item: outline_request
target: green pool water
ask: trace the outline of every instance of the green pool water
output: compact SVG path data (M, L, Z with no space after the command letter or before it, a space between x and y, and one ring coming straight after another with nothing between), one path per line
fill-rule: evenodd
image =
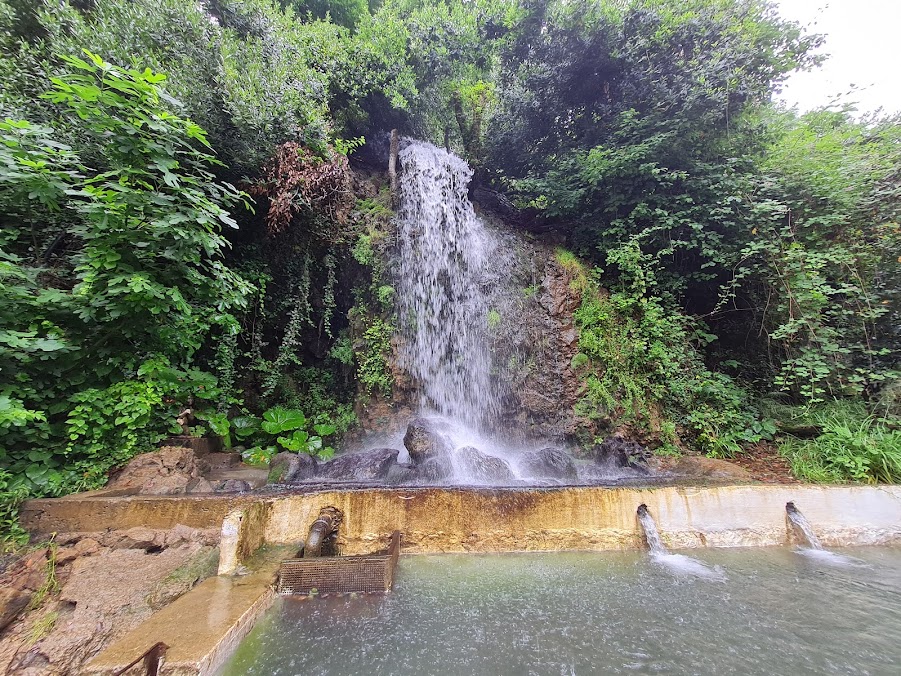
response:
M519 675L532 674L901 674L901 548L860 548L837 551L846 558L804 554L787 548L694 551L689 554L707 567L681 556L654 558L642 552L411 556L401 558L394 592L384 597L282 598L246 639L223 671L224 675L463 674Z

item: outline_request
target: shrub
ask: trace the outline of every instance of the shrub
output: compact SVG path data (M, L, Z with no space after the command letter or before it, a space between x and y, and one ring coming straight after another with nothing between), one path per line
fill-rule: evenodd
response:
M619 266L627 283L608 295L600 289L595 274L586 278L581 304L573 316L579 331L579 352L573 362L574 368L589 365L583 387L583 395L576 407L577 414L590 420L606 419L615 426L629 424L657 433L664 445L675 448L677 425L687 441L711 456L729 456L741 450L741 444L771 436L775 429L770 421L759 421L748 403L746 393L730 377L707 369L695 345L707 343L712 338L677 311L667 308L662 300L648 292L653 285L653 276L644 266L637 249L626 248L610 254Z
M201 127L168 111L172 100L159 89L166 76L151 72L121 69L88 52L86 59L62 57L66 70L52 79L52 88L43 98L55 105L59 128L77 126L84 141L94 141L97 165L89 169L75 152L56 139L65 136L55 127L8 120L0 124L0 204L11 212L27 214L0 238L0 282L6 299L0 311L0 372L16 375L0 380L0 461L31 494L53 495L101 485L108 470L151 446L167 432L178 406L219 397L215 377L191 366L194 356L215 329L235 325L230 311L242 308L249 285L223 265L220 254L227 245L221 226L237 227L228 210L243 195L232 186L217 180L211 169L217 164ZM35 220L44 215L62 219L66 259L52 268L34 254Z
M269 461L273 455L282 450L297 453L306 453L322 460L328 460L334 455L334 448L324 445L324 438L336 433L335 425L319 423L307 418L302 411L275 406L265 411L261 419L251 416L238 416L231 422L235 437L255 445L244 453L245 458L254 463L264 463Z
M901 430L893 429L884 421L871 416L859 417L836 416L825 420L821 434L814 439L804 440L790 437L781 444L780 451L791 463L792 470L799 478L816 482L834 482L895 483L901 480Z

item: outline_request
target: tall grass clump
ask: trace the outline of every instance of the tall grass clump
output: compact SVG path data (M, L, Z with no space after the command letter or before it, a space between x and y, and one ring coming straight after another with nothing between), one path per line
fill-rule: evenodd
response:
M885 420L871 416L860 416L834 415L822 420L822 432L813 439L787 438L780 447L781 453L789 460L794 474L804 480L829 483L847 482L880 483L896 483L901 481L901 431Z

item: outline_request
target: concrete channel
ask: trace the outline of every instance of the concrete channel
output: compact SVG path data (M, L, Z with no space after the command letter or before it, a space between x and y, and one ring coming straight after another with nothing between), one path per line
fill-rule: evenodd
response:
M272 604L279 560L293 556L320 509L330 505L344 513L337 544L342 555L368 554L386 548L395 529L402 534L402 554L635 549L644 546L635 508L644 503L655 517L663 543L669 548L774 546L791 543L792 531L786 521L786 503L793 502L803 511L824 546L889 544L901 542L901 486L732 485L728 486L628 488L588 487L499 488L340 488L271 495L149 497L96 494L27 502L22 512L23 525L38 534L104 531L139 526L164 530L180 524L198 528L221 527L219 576L207 580L155 614L92 660L85 673L112 676L161 641L168 649L159 674L173 676L215 673L258 618ZM140 663L127 674L146 674Z

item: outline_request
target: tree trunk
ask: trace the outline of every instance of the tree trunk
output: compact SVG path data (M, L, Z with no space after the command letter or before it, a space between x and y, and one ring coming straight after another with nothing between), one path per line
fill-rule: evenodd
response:
M390 185L390 195L392 208L396 209L399 203L397 169L397 160L399 149L399 135L397 129L392 129L391 134L388 170Z

